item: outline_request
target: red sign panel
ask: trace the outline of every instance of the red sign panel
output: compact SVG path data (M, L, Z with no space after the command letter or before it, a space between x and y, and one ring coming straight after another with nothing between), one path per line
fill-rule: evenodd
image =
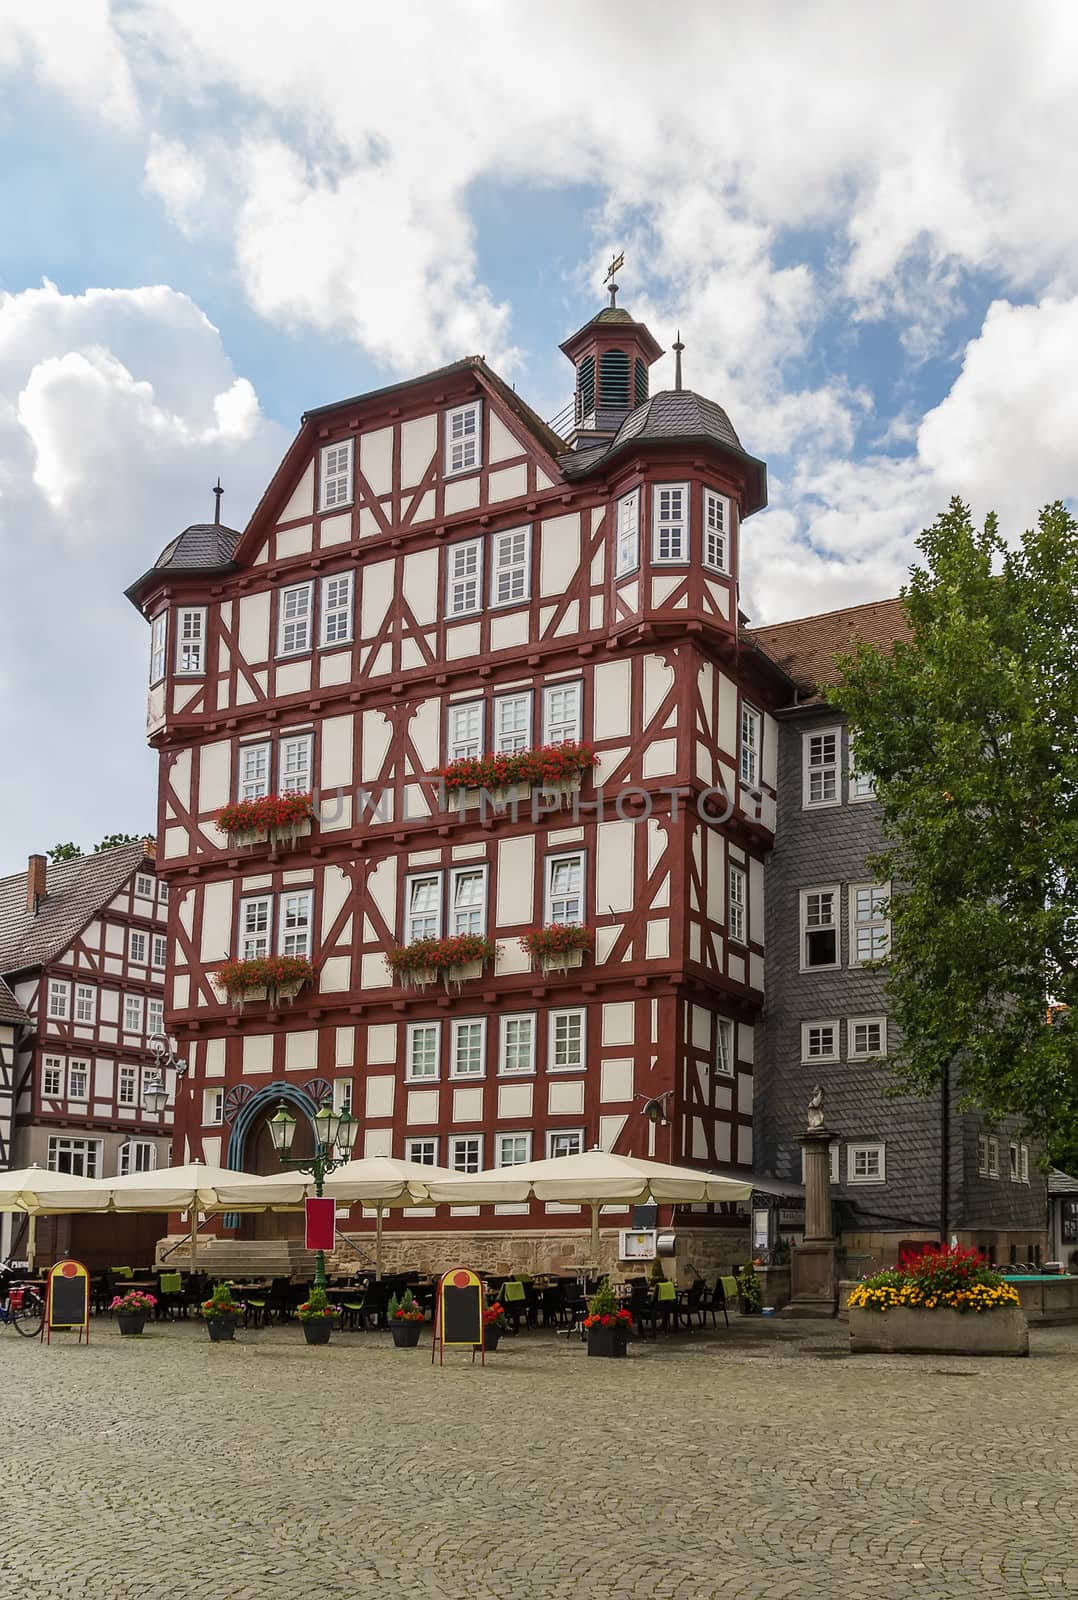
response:
M335 1234L335 1213L336 1201L331 1197L307 1197L305 1201L305 1248L309 1250L319 1250L328 1251L333 1249Z

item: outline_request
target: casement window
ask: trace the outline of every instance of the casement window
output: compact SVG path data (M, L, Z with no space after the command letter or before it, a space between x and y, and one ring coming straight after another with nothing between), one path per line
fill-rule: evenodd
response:
M500 1167L514 1166L530 1161L532 1150L532 1133L499 1133L495 1135L495 1166Z
M119 1152L118 1175L122 1176L134 1173L150 1172L156 1170L157 1160L157 1152L155 1144L148 1140L130 1140L121 1146Z
M741 866L731 863L728 870L728 908L727 933L730 940L743 944L747 943L747 874Z
M800 906L801 969L832 968L839 966L838 885L800 891Z
M177 612L176 641L176 674L186 676L204 675L206 660L206 621L207 613L205 607L180 607Z
M846 1154L846 1184L883 1184L885 1180L885 1147L882 1142L874 1143L848 1143Z
M137 1104L138 1094L138 1069L132 1066L124 1065L119 1068L117 1097L119 1106L133 1106Z
M725 574L729 573L729 535L730 503L727 498L706 487L703 492L703 561L705 566Z
M325 577L321 580L320 643L324 647L350 642L352 638L353 614L354 573L350 571Z
M449 1169L458 1173L475 1174L481 1170L482 1160L482 1135L451 1135L448 1140L449 1160Z
M883 1017L851 1017L848 1021L847 1055L849 1060L869 1059L886 1055L887 1051L887 1019Z
M313 889L297 891L287 891L281 897L280 924L280 955L291 957L310 958L312 951L313 912Z
M332 1102L334 1111L338 1116L347 1111L351 1117L353 1107L354 1093L354 1080L350 1078L339 1078L334 1080L332 1091Z
M211 1088L203 1091L203 1126L217 1126L223 1124L224 1112L224 1090L220 1088Z
M1009 1174L1011 1181L1015 1182L1019 1181L1019 1145L1015 1142L1009 1143Z
M485 867L459 867L450 870L450 905L449 932L451 936L466 934L484 934L486 925L486 887L487 875Z
M86 1061L78 1061L72 1060L69 1065L68 1072L68 1100L84 1102L88 1099L89 1092L90 1064Z
M437 1022L408 1023L406 1033L405 1076L407 1081L425 1081L436 1080L439 1074L440 1026Z
M447 761L453 761L480 757L483 753L483 701L471 701L452 704L448 707Z
M48 1018L54 1020L68 1020L70 1012L70 984L63 980L50 980L48 987L47 1014Z
M313 595L313 584L309 582L282 588L279 597L277 653L279 657L308 652L311 646Z
M137 874L134 883L135 895L152 900L154 893L154 880L149 874Z
M480 609L482 577L482 540L476 539L449 547L446 553L447 575L446 615L450 619L475 613Z
M305 734L282 736L279 743L278 760L278 774L279 792L283 794L306 794L312 790L313 734Z
M152 619L150 637L150 687L162 682L166 674L167 612L162 611Z
M550 685L544 688L543 702L544 710L544 743L555 744L581 741L582 685L578 680Z
M585 1067L585 1011L581 1008L553 1010L549 1015L548 1067L550 1071L580 1071Z
M143 1033L144 1013L143 997L138 995L125 995L123 1003L123 1033L139 1034Z
M353 440L349 439L323 447L320 453L319 494L319 510L325 511L351 503L352 497Z
M829 1145L829 1182L833 1185L838 1184L840 1180L840 1146L838 1141L832 1141ZM801 1181L803 1185L806 1181L806 1165L803 1147L801 1157Z
M500 754L520 752L529 748L531 741L531 693L521 693L496 697L494 701L495 752Z
M271 896L261 896L241 900L239 911L239 959L246 960L258 959L266 956L270 953L273 913L273 901Z
M678 563L687 561L689 553L688 522L688 484L672 484L668 485L656 485L653 489L652 514L652 558L655 563Z
M169 896L168 891L168 885L162 881L158 881L158 899L160 904L167 904Z
M884 959L889 954L891 931L889 913L890 883L881 885L863 884L850 885L850 965L861 965Z
M801 1058L803 1063L837 1062L839 1058L839 1021L833 1020L804 1022L801 1026Z
M500 1016L499 1073L506 1075L532 1074L535 1068L536 1018L534 1014L512 1014Z
M503 606L527 600L530 594L530 526L494 534L493 540L491 583L491 606Z
M836 805L840 803L839 774L841 729L833 728L802 734L803 785L803 808L811 808Z
M167 935L154 935L152 941L152 964L154 968L163 969L167 963Z
M438 1139L434 1137L410 1137L405 1140L405 1159L423 1165L433 1166L437 1165L438 1150Z
M760 713L751 706L742 704L741 715L740 761L739 766L741 783L750 788L755 788L759 780L760 754L762 727L762 718Z
M484 1076L485 1064L485 1021L481 1019L452 1020L450 1027L451 1044L450 1059L450 1078L476 1078Z
M978 1166L978 1175L984 1177L989 1176L988 1161L988 1137L983 1135L978 1137L977 1142Z
M146 1030L148 1035L161 1034L164 1030L164 999L148 996L146 1004Z
M734 1023L728 1019L716 1018L716 1029L715 1074L725 1077L733 1077L735 1070L734 1043Z
M546 909L545 920L546 924L580 925L584 920L584 852L575 853L546 858Z
M128 957L129 963L136 965L145 965L147 960L148 937L144 932L136 930L130 930L129 934Z
M75 984L75 996L74 1019L76 1023L93 1024L96 1019L97 999L96 989L93 985Z
M1019 1150L1019 1181L1025 1184L1029 1184L1029 1147L1022 1143Z
M408 944L420 939L439 937L441 925L441 908L442 878L440 873L427 873L408 876L405 885L406 923L404 944Z
M54 1099L59 1099L63 1097L64 1064L60 1057L45 1057L43 1063L41 1093L43 1098Z
M848 745L849 787L849 801L854 802L875 799L874 777L870 772L858 770L852 737Z
M616 508L615 578L619 578L635 570L639 564L639 490L635 490L619 499Z
M271 753L271 745L267 743L241 745L239 751L239 774L238 797L241 801L250 801L265 797L269 792Z
M584 1146L584 1129L570 1129L566 1130L549 1131L547 1135L547 1154L548 1158L583 1154Z
M997 1136L989 1136L987 1141L988 1147L988 1177L998 1179L1000 1170L999 1165L999 1141Z
M447 412L445 419L445 474L451 475L477 469L482 463L481 440L481 401L476 401Z
M50 1136L48 1144L48 1170L69 1175L95 1178L101 1175L101 1140L72 1138L61 1136Z

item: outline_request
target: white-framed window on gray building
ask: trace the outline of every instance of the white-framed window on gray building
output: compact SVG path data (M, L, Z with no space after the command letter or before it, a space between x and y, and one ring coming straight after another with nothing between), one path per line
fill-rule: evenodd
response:
M580 741L582 734L581 714L582 704L582 685L579 680L551 684L545 687L543 696L544 722L544 742L548 744L558 744Z
M477 758L483 754L483 703L481 700L449 704L447 716L447 760L451 762L464 759Z
M835 1062L839 1061L839 1019L801 1022L801 1058L803 1063Z
M449 934L453 936L469 934L483 935L486 928L486 904L487 870L485 866L452 867L449 875L450 899Z
M890 884L852 884L849 890L850 916L850 966L863 965L886 958L890 949L891 927L889 914Z
M1000 1174L999 1159L999 1141L997 1136L991 1135L987 1139L988 1151L988 1170L987 1175L991 1178L998 1179Z
M273 900L271 896L259 896L241 899L239 910L239 959L244 960L258 959L269 955L272 933Z
M840 1180L840 1145L838 1140L829 1142L829 1180L832 1185L838 1184ZM801 1181L803 1185L806 1180L806 1167L803 1147L801 1153Z
M250 801L265 797L269 792L271 755L271 746L269 741L251 744L242 744L239 749L238 767L239 771L238 798L242 801Z
M1027 1145L1021 1144L1019 1151L1019 1181L1025 1184L1029 1184L1029 1150Z
M517 1014L502 1014L499 1020L499 1072L503 1075L531 1075L535 1070L536 1016L533 1012Z
M485 1074L485 1019L456 1019L450 1022L450 1078L482 1078Z
M885 1145L881 1142L852 1142L847 1144L846 1157L846 1184L855 1185L882 1184L886 1182L885 1156Z
M578 925L584 923L584 853L579 851L546 858L546 911L545 920L546 924Z
M869 800L875 797L874 781L872 773L858 770L855 754L853 738L850 738L848 745L848 761L849 801L854 802Z
M161 611L151 620L150 647L150 687L156 685L164 679L166 671L167 611Z
M718 1076L733 1077L735 1070L734 1037L734 1024L730 1019L716 1018L716 1038L715 1071Z
M1019 1182L1019 1144L1013 1141L1009 1143L1009 1175L1012 1182Z
M149 874L140 874L136 876L134 884L135 894L148 899L152 899L154 895L154 879Z
M102 1145L101 1140L58 1136L49 1136L47 1162L49 1171L78 1176L95 1178L102 1175L101 1153Z
M637 569L639 562L639 490L637 489L620 498L616 506L616 527L615 578L620 578Z
M313 889L286 891L281 897L279 938L280 942L280 954L287 957L310 958L312 951L313 916Z
M741 713L740 756L739 770L741 782L749 788L755 788L759 780L762 719L761 713L751 706L743 703Z
M553 1071L581 1071L585 1066L585 1012L583 1008L564 1008L551 1011L548 1015L548 1070Z
M500 607L527 601L530 595L530 555L531 533L530 525L494 534L492 542L491 577L491 606Z
M405 879L405 944L421 939L439 937L441 924L442 875L438 872L413 874Z
M728 868L728 900L727 935L730 940L743 944L747 943L747 875L743 867L731 862Z
M475 539L450 546L446 551L447 571L446 615L449 620L476 613L480 609L482 588L482 539Z
M310 651L312 631L313 583L307 582L283 588L279 593L277 656L281 657L304 653Z
M47 1015L49 1019L63 1021L68 1020L70 1014L71 992L71 986L68 981L52 979L48 983Z
M407 1023L406 1038L405 1081L436 1081L439 1075L440 1055L440 1024L434 1021Z
M405 1159L423 1165L434 1166L438 1164L438 1137L410 1137L405 1140Z
M76 983L74 992L75 1002L74 1021L80 1024L92 1024L96 1021L97 1001L97 992L94 985Z
M353 627L354 572L349 571L323 577L321 581L320 642L323 648L351 642Z
M445 417L445 475L453 475L478 469L482 463L481 436L481 402L477 400L449 411Z
M43 1098L54 1099L64 1098L64 1063L60 1057L47 1057L43 1059L41 1092Z
M320 454L319 495L319 511L326 511L352 503L352 489L353 440L349 439L322 447Z
M688 517L689 491L687 483L654 485L652 493L652 559L656 564L683 563L689 559L689 530Z
M861 1060L884 1056L887 1054L887 1017L852 1017L847 1020L847 1057L851 1060Z
M800 893L800 920L801 970L838 967L839 963L839 885L803 889Z
M155 1171L157 1163L157 1147L151 1140L129 1140L120 1147L118 1159L118 1175L122 1176L134 1173Z
M988 1137L980 1134L977 1139L978 1175L988 1177Z
M279 772L278 776L279 792L283 794L307 794L312 788L313 756L313 733L283 735L280 740L278 756Z
M176 641L176 675L195 676L204 675L206 656L206 625L207 613L205 607L180 607L177 612Z
M525 692L499 696L494 699L495 752L499 754L520 752L529 748L531 743L531 692Z
M584 1130L580 1128L551 1130L547 1132L547 1157L552 1158L582 1154L584 1149Z
M839 780L841 741L841 729L836 727L805 732L802 736L803 785L803 808L820 808L839 804L841 800Z
M448 1140L449 1160L449 1169L460 1173L475 1174L481 1170L483 1140L482 1135L451 1135Z
M504 1167L522 1164L531 1160L532 1148L532 1132L495 1133L495 1166Z
M67 1097L69 1101L85 1102L89 1099L90 1062L82 1060L73 1060L69 1063L68 1072L68 1090Z
M711 569L725 574L729 574L729 542L730 502L726 497L706 487L703 491L703 564Z

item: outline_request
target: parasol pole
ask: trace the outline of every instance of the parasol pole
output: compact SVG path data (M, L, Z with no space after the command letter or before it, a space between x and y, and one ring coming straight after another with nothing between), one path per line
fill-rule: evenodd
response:
M189 1270L192 1275L196 1272L197 1255L198 1213L197 1204L192 1206L190 1214L190 1238L189 1261Z
M382 1281L382 1244L383 1204L379 1202L376 1206L376 1281Z
M600 1248L599 1231L599 1202L591 1201L591 1246L593 1263L598 1269Z
M28 1222L27 1251L28 1269L33 1272L36 1250L36 1212L30 1211Z

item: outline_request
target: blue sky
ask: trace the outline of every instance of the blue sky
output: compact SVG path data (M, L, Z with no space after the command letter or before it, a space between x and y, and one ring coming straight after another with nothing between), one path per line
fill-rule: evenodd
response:
M227 521L242 525L305 409L480 351L547 417L568 400L571 374L556 345L599 306L604 262L623 247L622 299L667 347L681 327L687 383L725 404L747 448L769 460L772 505L749 526L742 599L756 622L805 614L897 592L919 529L958 492L1017 532L1046 500L1078 494L1073 368L1078 339L1078 215L1058 202L1078 181L1078 7L1044 0L1018 35L1002 2L855 9L839 0L778 0L754 8L625 0L617 19L551 0L541 29L526 9L484 0L417 0L396 17L314 0L299 14L247 0L58 0L36 9L0 0L0 583L18 598L0 647L0 872L20 866L29 850L153 825L154 764L143 743L145 630L121 592L177 530L211 511L210 485L221 472Z

